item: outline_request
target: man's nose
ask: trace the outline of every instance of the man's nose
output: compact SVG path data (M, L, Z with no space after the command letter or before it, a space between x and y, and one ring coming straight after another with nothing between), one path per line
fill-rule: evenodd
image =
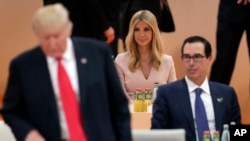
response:
M194 64L194 58L190 58L189 64Z
M56 43L56 39L52 37L50 39L49 37L48 43L50 46L54 46Z

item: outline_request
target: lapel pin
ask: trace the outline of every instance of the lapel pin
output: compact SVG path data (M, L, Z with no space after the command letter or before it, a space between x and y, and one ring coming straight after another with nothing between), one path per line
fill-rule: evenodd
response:
M86 58L82 58L81 61L82 64L87 64L87 59Z
M217 98L217 100L219 103L223 101L223 100L222 96L221 98Z

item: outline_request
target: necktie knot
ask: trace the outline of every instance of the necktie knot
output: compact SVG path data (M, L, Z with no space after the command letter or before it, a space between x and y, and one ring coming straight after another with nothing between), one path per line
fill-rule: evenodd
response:
M59 63L62 59L62 56L58 56L60 57L56 57L56 59Z
M195 91L196 95L199 96L200 96L201 92L202 94L202 89L200 88L196 88Z

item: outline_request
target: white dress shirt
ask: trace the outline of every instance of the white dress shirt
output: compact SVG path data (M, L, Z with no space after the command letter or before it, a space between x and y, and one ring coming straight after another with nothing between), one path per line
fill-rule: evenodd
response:
M198 86L189 79L187 78L189 77L185 76L186 84L187 82L188 89L190 96L192 110L194 121L194 123L196 131L196 135L197 141L198 141L197 131L195 119L195 100L196 96L195 93L195 89L199 87L200 88L203 90L201 94L201 98L204 104L205 109L207 117L208 123L209 128L211 137L213 137L213 133L216 129L215 128L215 120L213 104L212 99L208 82L207 77L205 80L200 86Z
M52 83L54 92L56 99L57 106L59 114L60 125L61 129L62 139L68 139L69 137L69 135L67 126L66 119L63 109L62 105L62 101L59 93L58 78L57 60L55 58L48 56L46 58ZM63 53L61 62L65 69L68 75L72 86L78 98L79 89L78 82L77 70L76 67L76 63L73 47L72 41L73 40L69 39L67 41L67 46L65 52Z

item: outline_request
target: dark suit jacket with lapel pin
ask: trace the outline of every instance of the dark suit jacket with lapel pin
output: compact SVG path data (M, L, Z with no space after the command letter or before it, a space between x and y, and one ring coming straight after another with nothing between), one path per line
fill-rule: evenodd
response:
M164 85L163 85L158 88L157 97L153 107L152 129L170 129L181 128L185 129L186 133L186 141L196 141L196 138L194 122L190 100L190 96L187 85L185 79L183 79ZM240 109L236 93L235 93L234 89L226 85L213 82L209 82L209 84L213 106L214 109L215 123L216 130L219 130L221 134L223 128L223 124L228 124L233 121L237 124L241 124L241 116Z
M76 60L79 84L80 107L82 115L82 121L88 140L89 141L131 141L130 124L130 114L128 108L128 102L122 89L120 83L109 49L109 46L101 42L89 39L72 38ZM46 138L46 141L61 141L61 137L58 111L55 96L53 90L45 55L43 53L39 46L20 55L13 60L12 61L10 67L9 78L4 100L3 115L6 123L10 125L18 141L23 141L29 131L35 128Z

